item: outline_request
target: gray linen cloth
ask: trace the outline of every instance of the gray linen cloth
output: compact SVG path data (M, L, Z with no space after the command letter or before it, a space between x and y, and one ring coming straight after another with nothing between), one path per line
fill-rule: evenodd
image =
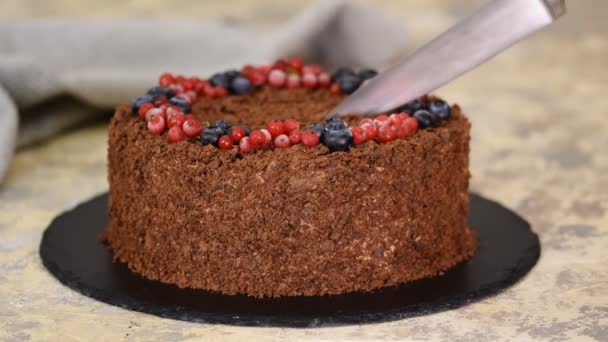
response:
M266 31L220 20L203 22L182 20L154 19L141 19L89 21L30 20L0 23L0 179L4 176L16 147L33 143L99 114L99 109L109 109L142 93L157 82L157 76L166 71L188 75L208 76L214 72L251 64L268 62L280 57L298 55L309 61L320 63L330 69L341 65L381 67L403 52L406 38L403 26L396 18L388 17L365 4L353 1L332 0L317 2L293 18L283 27L275 31Z

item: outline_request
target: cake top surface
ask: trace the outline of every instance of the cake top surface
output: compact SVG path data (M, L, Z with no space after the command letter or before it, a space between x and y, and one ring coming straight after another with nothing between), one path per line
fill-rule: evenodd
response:
M143 129L147 129L150 134L166 136L169 143L195 143L214 146L223 151L235 149L240 153L248 153L266 149L285 148L300 144L310 148L322 144L331 152L346 152L368 142L380 144L409 137L422 129L439 127L452 116L453 108L444 101L434 96L424 96L400 107L389 113L382 113L374 118L363 118L355 114L340 118L326 119L328 112L378 72L365 68L357 72L349 68L340 68L330 75L317 65L306 65L299 57L286 60L278 60L271 64L256 66L247 65L240 70L231 70L214 74L208 79L178 76L166 73L159 78L159 85L149 89L146 94L137 98L131 103L130 111L144 121Z

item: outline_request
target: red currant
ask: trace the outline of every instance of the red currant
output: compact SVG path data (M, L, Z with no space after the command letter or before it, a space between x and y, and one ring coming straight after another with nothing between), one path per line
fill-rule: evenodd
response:
M266 139L266 144L268 144L273 141L272 136L272 134L266 129L261 129L260 131L263 133Z
M172 142L174 143L182 141L185 139L184 133L180 127L176 126L169 128L168 135L168 139Z
M253 149L253 147L250 141L250 138L248 137L243 137L239 143L239 148L241 152L246 153L251 152Z
M378 127L389 123L389 117L386 115L380 115L374 119L374 124Z
M274 146L278 148L286 148L290 146L291 142L290 143L290 138L285 134L281 134L274 139Z
M295 129L290 131L289 134L289 138L291 143L295 145L300 143L302 139L302 135L301 131L297 128Z
M298 57L292 57L287 62L290 67L298 71L300 73L304 65L304 62L302 58Z
M159 81L159 85L165 87L170 85L174 83L175 80L172 74L168 73L164 73L160 76Z
M255 149L264 147L267 143L267 139L265 134L261 131L259 130L255 130L251 132L249 137L249 141L252 147Z
M367 141L366 133L365 132L363 128L359 127L354 127L351 129L351 133L353 138L353 144L355 145L359 145Z
M268 81L271 86L278 88L283 87L285 84L287 76L286 75L284 71L275 69L275 70L270 71L270 72L268 76Z
M265 84L267 80L266 74L258 70L253 70L248 76L249 79L254 86L259 86Z
M323 72L318 75L318 83L320 87L326 87L330 85L331 83L331 79L329 75L327 73Z
M319 142L320 138L318 134L315 132L311 130L307 130L302 133L302 135L301 140L302 144L308 147L312 147L316 146Z
M360 126L365 132L365 133L367 140L372 140L376 138L377 134L377 128L374 124L366 123Z
M138 114L141 119L145 119L146 118L146 114L150 109L154 108L154 106L153 104L148 102L143 104L139 107Z
M165 118L165 112L163 108L150 108L146 113L146 121L150 121L154 116L159 116L163 117L164 120Z
M289 89L294 89L299 87L301 82L301 79L299 75L294 73L287 75L286 83L286 87Z
M288 133L296 129L299 129L300 125L299 121L296 120L292 118L288 119L287 118L284 122L284 125Z
M161 116L159 115L155 115L157 116L154 116L147 122L147 126L150 133L154 134L159 135L164 131L165 127L165 119Z
M406 126L408 131L407 135L414 133L418 128L418 122L415 118L411 117L407 117L403 122L402 125Z
M246 132L244 128L239 126L234 126L230 131L230 136L235 143L238 143L246 136Z
M226 88L225 88L221 86L217 86L216 88L215 86L215 96L218 97L222 97L226 96L228 92L227 92Z
M317 78L314 74L310 73L305 73L302 78L302 82L305 88L310 89L312 89L316 87L318 82Z
M304 65L302 68L302 73L311 73L316 76L319 76L322 72L323 71L321 67L319 65L313 64L307 64L309 65Z
M332 83L329 89L332 94L341 94L341 90L340 89L339 84L335 83Z
M202 130L202 126L198 120L190 118L185 121L182 126L182 129L184 133L187 137L194 137L199 136Z
M227 135L224 135L220 137L218 141L218 148L221 150L231 150L234 144L231 138Z
M276 120L272 120L268 122L267 127L267 128L273 138L279 135L287 133L288 131L285 124L281 121Z
M377 133L376 140L381 143L385 143L395 139L396 135L396 133L394 129L391 125L382 125L378 127L378 131Z
M180 127L180 129L186 120L184 114L175 114L173 115L167 119L167 125L169 128L176 127Z

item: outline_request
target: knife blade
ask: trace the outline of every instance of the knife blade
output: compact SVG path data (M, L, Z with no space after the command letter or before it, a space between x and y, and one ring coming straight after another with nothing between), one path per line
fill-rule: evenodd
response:
M552 23L566 12L565 0L494 0L484 6L397 64L368 81L330 112L329 117L338 115L357 114L368 115L387 112L436 89L490 59L527 36Z

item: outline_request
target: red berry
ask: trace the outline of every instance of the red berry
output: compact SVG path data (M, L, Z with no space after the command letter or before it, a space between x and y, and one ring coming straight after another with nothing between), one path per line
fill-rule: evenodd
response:
M302 80L304 87L308 89L312 89L316 87L318 82L317 77L313 74L311 73L307 73L303 75Z
M283 59L280 59L274 62L272 66L272 69L276 69L284 71L288 70L287 69L288 65L287 61Z
M363 126L365 124L372 124L372 125L374 124L374 120L370 118L365 118L360 121L359 126Z
M292 118L288 119L287 118L284 122L284 125L288 133L296 129L299 129L300 125L299 121L296 120Z
M389 123L389 117L386 115L380 115L374 119L374 124L378 127Z
M164 131L165 127L165 120L162 116L158 115L155 115L157 116L153 116L147 123L147 126L150 133L159 135Z
M184 92L184 96L186 96L190 102L191 103L193 103L197 98L197 93L195 91L191 90Z
M173 115L180 114L184 114L181 109L180 107L174 106L168 106L165 112L166 114L166 116L169 120Z
M138 114L141 119L145 119L146 118L146 114L150 109L154 108L154 106L153 104L148 102L143 104L139 107Z
M212 98L216 97L216 92L214 87L209 84L203 87L203 91L204 95L210 98Z
M379 129L378 130L376 140L381 143L384 143L395 139L396 135L396 133L394 129L391 125L382 125L377 128Z
M339 84L335 83L332 83L329 89L332 94L341 94L341 90L340 89Z
M403 122L402 125L406 126L408 131L407 135L414 133L418 128L418 122L415 118L411 117L407 117Z
M232 140L236 143L238 143L246 136L246 132L244 128L239 126L234 126L230 131L230 136Z
M241 74L246 75L244 76L249 76L251 73L255 71L255 67L253 65L247 64L248 65L244 65L241 69Z
M401 123L408 117L410 116L405 113L394 113L389 116L389 121L394 124L398 124L397 125Z
M309 65L304 65L302 68L302 73L312 73L313 75L318 76L322 73L323 69L318 65L314 64L307 64Z
M286 148L290 146L291 142L290 143L290 138L285 134L281 134L274 139L274 146L278 148Z
M249 79L254 86L259 86L265 84L267 80L266 74L258 70L253 70L248 76Z
M183 87L185 91L192 90L194 88L195 82L189 79L186 79L182 84Z
M185 81L185 77L181 75L179 75L175 77L175 83L179 84L180 86Z
M182 129L185 135L189 137L194 137L198 136L201 132L202 131L202 127L199 121L195 119L190 118L185 121L182 126Z
M221 86L217 86L216 88L215 86L215 93L216 97L223 97L227 95L228 94L227 89Z
M301 79L299 75L294 73L292 74L287 75L286 86L288 89L294 89L299 87L301 82Z
M290 131L289 134L289 139L291 143L295 145L300 143L302 139L302 135L301 131L297 128L295 129Z
M274 120L268 121L267 128L273 138L279 135L287 133L288 131L285 125L282 121Z
M156 106L160 106L168 104L168 100L164 97L160 97L154 100L154 105Z
M180 127L180 129L186 120L184 114L175 114L173 115L167 119L167 125L169 128L176 127Z
M176 94L180 94L184 92L184 90L182 86L178 84L173 84L168 87Z
M227 135L224 135L220 137L218 141L218 148L221 150L231 150L234 144L231 138Z
M159 81L159 85L165 87L170 85L174 83L175 80L174 79L173 75L169 73L164 73L160 76Z
M192 114L185 114L185 119L186 121L191 120L196 120L196 117Z
M248 137L243 137L239 143L239 148L241 152L246 153L251 152L253 149L253 147L250 141L250 138Z
M272 69L272 65L268 64L261 64L263 65L258 65L256 68L257 71L259 71L265 75L268 75L269 73Z
M284 71L275 69L275 70L270 71L269 75L268 76L268 81L270 85L274 87L279 88L284 86L286 82L286 75Z
M353 138L353 144L355 145L359 145L367 141L367 138L364 130L360 127L354 127L351 129L351 133Z
M360 126L365 132L365 133L367 140L372 140L376 138L377 134L377 128L374 124L366 123Z
M304 65L304 62L302 58L298 57L292 57L287 62L290 67L298 71L300 73Z
M260 131L263 133L266 139L266 144L268 144L273 141L271 133L266 129L261 129Z
M312 147L316 146L319 142L320 138L317 134L317 133L311 130L307 130L302 133L301 140L302 144L308 147Z
M169 129L168 134L168 139L172 142L176 143L177 142L183 141L185 138L184 133L180 127L174 126Z
M401 122L396 124L395 123L391 123L391 127L392 125L395 129L396 133L396 137L397 139L401 139L405 137L409 133L408 126L405 125Z
M255 130L251 132L249 137L249 141L251 145L254 149L259 148L266 146L268 140L267 139L265 134L260 130Z
M323 72L318 75L318 83L320 87L326 87L330 85L331 83L331 79L329 75L327 73Z
M146 121L150 121L154 116L159 116L163 117L164 120L165 118L165 112L163 108L150 108L146 113L146 117L145 115Z

